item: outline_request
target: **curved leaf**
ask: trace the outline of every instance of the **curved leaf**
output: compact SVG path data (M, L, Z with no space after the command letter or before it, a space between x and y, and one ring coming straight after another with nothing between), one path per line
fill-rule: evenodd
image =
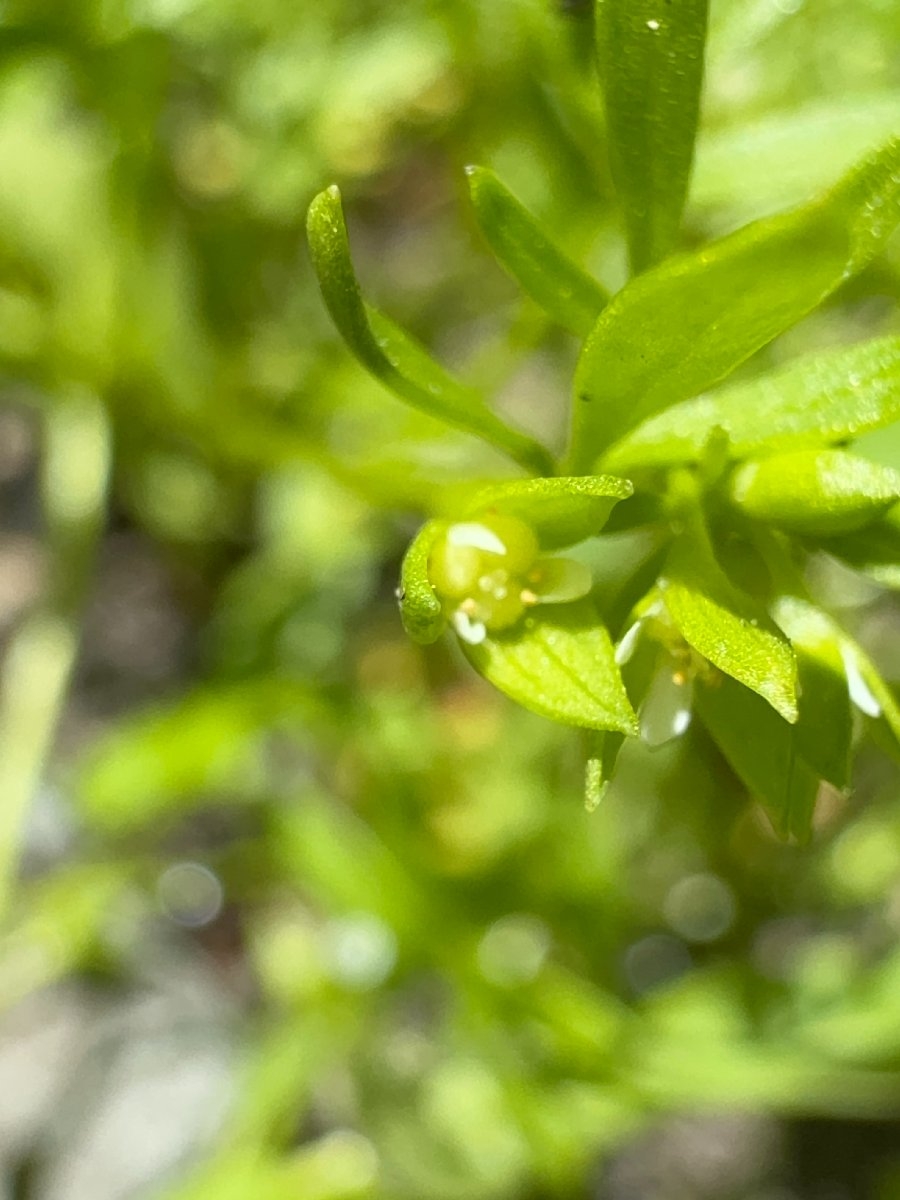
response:
M808 446L836 443L900 420L900 337L891 336L820 354L804 356L769 374L674 406L648 420L611 448L602 461L612 470L700 461L711 434L718 428L726 435L729 454L733 459Z
M364 304L352 264L339 189L334 185L314 198L307 216L307 232L313 262L326 305L339 332L360 363L394 393L408 403L459 428L482 437L531 470L541 473L550 470L549 454L532 439L509 428L487 406L479 393L454 379L396 325Z
M698 121L708 0L682 0L676 5L661 5L658 0L598 0L596 8L596 33L601 82L604 90L611 171L623 204L631 259L636 272L665 257L675 243L686 196Z
M472 664L490 683L523 706L542 715L570 725L601 730L615 730L636 736L637 722L619 673L610 637L589 601L576 604L552 606L539 616L529 617L508 634L491 636L479 645L460 644Z
M612 476L597 475L578 477L556 477L521 480L495 485L480 491L470 503L466 515L474 516L492 508L525 521L534 529L542 548L552 550L574 544L598 533L602 529L615 503L631 496L634 490L630 481Z
M555 244L532 215L489 169L470 165L466 170L469 180L470 193L479 227L499 262L541 308L562 326L581 336L586 336L608 299L608 293L599 283L568 258Z
M690 254L681 255L634 280L608 304L586 342L576 372L576 397L569 468L574 472L589 470L599 454L646 418L713 385L760 348L815 307L849 277L869 263L900 220L900 139L896 139L863 163L821 199L794 211L761 221Z

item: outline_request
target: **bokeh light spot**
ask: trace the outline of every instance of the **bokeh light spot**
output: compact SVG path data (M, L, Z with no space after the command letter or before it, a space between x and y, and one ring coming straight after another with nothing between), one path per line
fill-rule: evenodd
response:
M628 947L624 960L624 970L628 982L635 993L641 994L667 982L684 973L691 965L690 955L684 943L671 935L658 933L643 938Z
M374 914L361 913L333 920L326 928L326 956L328 971L332 979L353 990L369 990L380 986L392 972L397 960L397 938L388 925Z
M664 916L673 930L687 941L702 943L712 942L724 935L732 926L736 913L735 897L727 884L712 873L697 873L682 878L669 890L663 905Z
M221 910L224 897L224 891L220 879L208 868L196 862L180 862L169 867L160 876L157 885L157 894L161 905L167 916L176 923L191 928L199 928L212 922Z
M478 944L477 955L479 968L486 979L501 986L512 987L531 982L539 973L545 961L551 945L550 933L546 925L536 917L526 914L513 914L500 919L490 926Z

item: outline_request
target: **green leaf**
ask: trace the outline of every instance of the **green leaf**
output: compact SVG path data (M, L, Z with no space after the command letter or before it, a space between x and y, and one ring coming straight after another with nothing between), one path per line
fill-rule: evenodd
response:
M832 621L813 605L795 596L781 596L774 609L775 620L791 640L798 664L799 719L795 727L799 753L818 774L839 789L847 788L850 781L852 723L849 691L839 637Z
M623 203L631 261L637 272L664 257L675 243L687 192L698 122L707 18L708 0L680 0L675 6L655 0L596 0L596 30L600 75L604 91L611 172Z
M802 450L745 463L734 474L730 483L731 501L750 517L793 532L813 536L825 536L853 531L882 515L900 496L900 473L842 450Z
M509 428L487 406L479 393L454 379L390 320L365 305L353 268L339 190L334 185L313 199L307 217L307 232L313 262L324 299L336 327L359 362L397 396L417 408L488 441L531 470L541 474L550 470L549 454L532 439Z
M767 112L752 121L742 112L734 124L718 125L699 136L691 182L691 209L716 225L728 220L730 227L804 201L852 166L870 148L885 143L900 127L900 97L894 89L849 96L843 94L799 104L795 100L782 110Z
M546 234L537 220L497 178L489 169L475 166L466 167L474 210L480 229L500 263L545 312L564 327L583 337L589 332L608 299L608 293L599 283L568 258Z
M772 373L674 406L646 421L604 455L604 465L612 470L700 461L711 435L718 429L727 436L729 456L736 459L783 450L837 443L900 420L900 337L891 336L820 354L805 356Z
M588 470L601 452L647 418L669 406L705 390L819 304L845 280L870 262L900 220L900 142L898 138L871 157L822 198L795 211L760 221L692 253L674 258L628 284L607 306L587 340L576 373L576 400L569 468L574 472Z
M472 665L493 685L525 707L544 716L571 725L600 730L616 730L634 736L637 732L637 721L622 682L610 638L589 600L573 604L550 606L539 616L529 617L507 634L491 636L479 645L461 644Z
M428 570L429 556L436 540L446 527L446 522L434 520L425 524L410 545L403 559L398 597L402 623L407 634L415 641L421 644L431 644L440 637L447 625L441 604L430 581Z
M732 585L716 561L704 530L695 528L677 539L666 562L660 582L663 600L673 622L690 646L720 669L760 695L789 722L797 721L796 666L791 647L770 620L765 610Z
M900 590L900 504L892 507L882 519L850 536L831 539L822 543L822 548L841 559L852 567L867 574L883 587Z
M694 705L702 721L734 771L755 798L763 804L776 832L783 838L792 836L803 842L809 837L818 783L816 775L803 759L799 750L797 729L786 721L755 693L726 676L716 675L695 681Z
M550 550L565 547L595 535L602 529L615 504L630 497L634 491L630 481L613 476L595 475L579 477L559 477L519 480L491 486L480 491L470 503L466 515L471 518L492 509L523 520L534 529L542 548Z
M303 685L281 679L256 677L249 682L230 686L204 688L180 698L176 703L136 714L119 723L91 749L81 767L76 790L80 811L92 824L104 828L131 828L158 821L163 814L201 805L213 798L216 805L256 800L264 783L260 757L266 731L286 722L293 729L321 730L328 718L320 703Z
M837 630L846 671L851 699L862 712L874 722L873 731L880 735L880 739L895 757L900 761L900 703L872 660L855 640L841 630Z

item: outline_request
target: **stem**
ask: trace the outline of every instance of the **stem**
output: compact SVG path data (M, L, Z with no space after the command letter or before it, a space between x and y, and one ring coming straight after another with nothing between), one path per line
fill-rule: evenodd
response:
M27 618L10 643L0 682L0 916L5 914L11 901L27 816L46 767L77 654L81 608L92 574L95 546L102 530L109 469L109 431L104 407L94 395L80 393L56 401L44 414L43 505L51 556L51 579L44 607Z

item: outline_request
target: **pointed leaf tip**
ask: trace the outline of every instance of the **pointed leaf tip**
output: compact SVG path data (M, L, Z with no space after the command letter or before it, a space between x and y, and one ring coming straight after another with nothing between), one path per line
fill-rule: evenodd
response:
M488 244L503 267L549 316L578 335L586 336L609 297L604 288L560 249L538 221L489 169L471 164L466 169L472 202L477 222Z
M615 730L634 737L638 733L637 719L622 682L611 639L592 604L588 601L551 607L539 616L530 617L507 634L489 637L477 645L462 645L473 666L493 685L526 708L561 723L597 730Z
M365 304L352 262L339 189L334 184L316 196L308 209L307 229L310 252L322 294L336 328L357 360L395 395L412 406L493 444L530 470L540 474L552 470L552 461L546 450L529 437L510 428L494 414L477 391L458 381L392 322Z

